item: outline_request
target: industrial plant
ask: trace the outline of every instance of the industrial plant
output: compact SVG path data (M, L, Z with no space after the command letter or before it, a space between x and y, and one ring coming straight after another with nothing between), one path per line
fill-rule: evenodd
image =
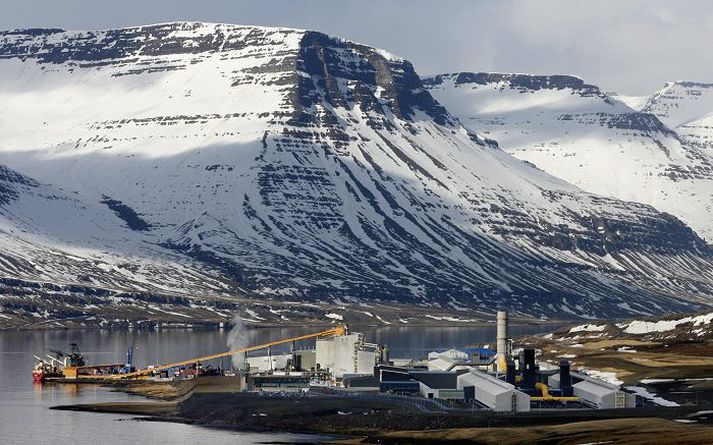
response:
M95 383L148 380L170 382L217 376L232 378L234 391L286 393L315 391L327 389L337 395L354 396L363 395L398 398L416 401L423 399L439 403L446 409L490 410L504 413L527 412L540 409L599 409L632 408L643 405L644 401L621 387L573 370L565 359L557 366L537 360L537 350L533 348L516 348L509 336L507 311L497 311L495 350L488 346L432 351L421 359L391 358L388 346L367 342L365 336L342 325L323 331L182 361L138 369L133 366L133 349L128 351L126 364L87 365L76 344L72 346L72 352L67 354L57 351L43 359L39 357L32 375L37 382L79 383ZM231 357L230 366L214 367L206 363ZM287 345L289 350L273 353L273 348ZM300 344L308 340L314 340L313 346Z

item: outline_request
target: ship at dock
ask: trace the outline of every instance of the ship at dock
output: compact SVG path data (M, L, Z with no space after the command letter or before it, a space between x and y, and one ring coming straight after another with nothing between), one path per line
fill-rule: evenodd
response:
M77 343L70 344L70 352L65 352L58 350L52 350L43 357L35 356L35 364L32 372L33 380L38 383L53 381L60 381L68 379L89 378L100 378L106 375L114 375L131 372L136 369L131 365L133 356L133 347L129 347L127 354L127 363L116 363L108 364L88 365L84 357L81 352Z
M70 352L68 353L58 350L52 350L43 358L36 355L34 357L36 361L32 372L33 380L39 383L44 382L50 379L60 378L64 376L64 369L70 367L81 367L85 365L85 360L80 351L77 343L70 344Z

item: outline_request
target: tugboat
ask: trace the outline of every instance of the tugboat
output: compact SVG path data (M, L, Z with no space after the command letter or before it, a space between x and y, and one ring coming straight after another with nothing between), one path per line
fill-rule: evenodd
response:
M39 383L43 382L50 378L60 378L64 376L63 369L68 366L75 367L80 367L85 365L85 361L76 343L71 343L71 353L67 353L57 350L51 350L50 354L46 354L46 358L41 358L35 355L36 362L32 372L33 380Z

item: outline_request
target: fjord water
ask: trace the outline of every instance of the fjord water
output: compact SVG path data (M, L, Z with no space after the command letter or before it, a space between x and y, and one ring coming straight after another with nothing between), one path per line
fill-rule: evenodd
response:
M135 365L142 366L198 356L225 350L229 332L225 330L171 330L149 331L75 330L49 330L45 331L0 331L0 443L15 444L32 444L137 443L148 440L153 444L203 443L220 444L249 444L269 442L314 442L318 436L277 433L256 433L238 432L172 423L135 421L135 416L50 410L50 406L84 403L146 400L142 397L129 395L96 385L79 385L33 384L30 372L34 363L33 354L42 355L52 349L67 350L72 342L78 343L88 363L120 363L125 361L127 346L135 345ZM393 357L419 357L434 349L466 346L476 343L493 342L495 334L494 326L459 328L410 328L402 327L361 329L368 341L388 344ZM248 344L257 344L310 332L302 328L250 329L244 335ZM510 331L512 336L550 331L556 326L513 326Z

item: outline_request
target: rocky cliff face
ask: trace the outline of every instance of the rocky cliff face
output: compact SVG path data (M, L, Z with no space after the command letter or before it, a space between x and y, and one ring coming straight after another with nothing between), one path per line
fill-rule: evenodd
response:
M147 245L197 274L210 274L230 291L260 299L349 304L400 303L459 311L489 311L502 304L521 314L552 317L599 317L681 310L707 303L713 291L713 255L709 246L679 220L645 205L588 194L504 153L493 141L476 132L487 126L462 124L427 90L409 62L382 51L315 32L196 23L175 23L97 32L46 30L11 31L0 34L0 93L0 120L9 123L0 138L2 162L37 180L54 185L113 219L102 227ZM574 87L601 108L622 106L581 81L565 78L566 88ZM636 132L654 131L658 121L619 115L606 124ZM118 255L131 250L118 240L109 251ZM6 225L20 224L12 215L4 216ZM601 120L596 113L571 119ZM548 92L555 81L536 84ZM87 244L102 242L100 235Z

